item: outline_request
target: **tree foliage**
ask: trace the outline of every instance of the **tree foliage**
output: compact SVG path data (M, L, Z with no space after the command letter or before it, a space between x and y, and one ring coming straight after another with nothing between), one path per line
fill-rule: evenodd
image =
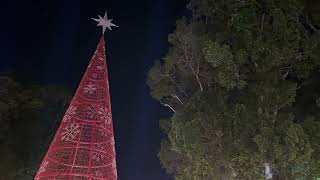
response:
M273 179L311 179L320 176L320 81L319 77L320 53L320 23L319 19L320 6L314 6L317 1L309 0L190 0L187 7L193 12L190 18L183 18L177 21L176 31L169 35L168 39L171 46L166 56L161 61L157 61L150 71L147 83L150 88L152 96L165 106L173 111L172 117L161 121L161 126L168 137L162 141L159 157L164 168L178 180L246 179L265 179L268 174L265 170L270 166Z
M44 155L57 128L62 114L67 106L70 99L70 93L67 89L52 86L34 85L27 83L18 82L8 77L0 77L0 157L1 161L0 166L0 180L32 180Z

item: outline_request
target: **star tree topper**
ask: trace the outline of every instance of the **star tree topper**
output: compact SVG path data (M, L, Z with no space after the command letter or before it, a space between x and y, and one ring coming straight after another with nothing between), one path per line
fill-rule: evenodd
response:
M111 31L113 26L116 27L120 27L116 25L111 22L114 19L108 19L107 15L107 11L106 10L104 17L102 17L99 15L98 14L99 19L91 18L95 21L98 22L97 26L102 26L103 30L103 35L105 32L106 28L110 29Z

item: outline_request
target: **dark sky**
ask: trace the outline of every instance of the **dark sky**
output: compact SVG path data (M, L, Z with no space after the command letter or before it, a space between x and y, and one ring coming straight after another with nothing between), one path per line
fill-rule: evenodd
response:
M109 15L120 28L106 34L107 52L113 114L116 141L119 180L167 180L171 179L161 168L157 155L159 149L161 136L158 120L168 112L150 97L148 88L145 83L147 73L154 61L164 56L168 48L167 35L174 30L176 19L182 16L185 12L185 0L103 0L88 0L84 1L76 0L33 0L1 0L0 5L0 20L1 24L0 33L0 72L13 71L20 77L33 82L45 84L56 84L70 87L74 93L87 66L101 35L101 31L90 18L95 17L99 14L103 15L106 8Z

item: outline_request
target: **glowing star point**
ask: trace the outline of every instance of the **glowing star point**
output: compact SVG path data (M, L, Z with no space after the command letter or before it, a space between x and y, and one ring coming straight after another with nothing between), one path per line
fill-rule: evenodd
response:
M114 19L108 19L107 14L107 10L105 14L104 17L102 17L99 15L98 14L98 19L94 18L91 18L95 21L98 22L97 26L101 26L103 30L103 35L105 32L107 27L110 30L112 30L112 27L120 27L112 23L112 20Z

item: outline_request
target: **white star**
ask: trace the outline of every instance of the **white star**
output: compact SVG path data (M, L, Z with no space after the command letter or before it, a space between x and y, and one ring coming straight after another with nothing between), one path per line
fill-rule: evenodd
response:
M101 17L100 15L98 15L99 19L91 18L95 21L98 22L97 26L102 26L103 30L103 35L106 29L107 28L111 30L112 30L112 26L116 27L120 27L116 25L111 22L114 19L108 19L107 14L107 10L104 16L105 17Z

